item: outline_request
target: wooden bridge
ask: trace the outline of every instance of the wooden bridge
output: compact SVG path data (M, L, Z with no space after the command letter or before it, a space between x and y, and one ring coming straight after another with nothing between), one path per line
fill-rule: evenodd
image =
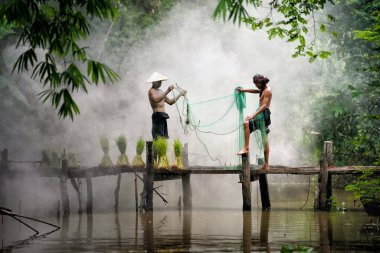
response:
M241 167L236 167L194 166L189 166L188 157L188 147L186 143L184 147L183 158L186 169L154 169L153 163L152 142L146 142L146 167L140 167L127 166L119 167L114 166L108 167L69 167L66 159L62 160L62 165L60 169L56 168L25 170L10 168L10 164L21 163L16 161L10 161L8 158L8 150L2 150L0 168L0 180L6 180L7 178L30 177L36 176L43 177L56 177L60 178L60 185L63 214L69 214L70 210L69 199L67 191L67 180L70 180L74 188L78 195L79 205L79 213L82 209L81 191L74 178L85 178L87 189L87 206L86 211L92 214L93 203L92 182L92 178L97 177L114 175L118 177L117 184L115 190L115 208L118 209L121 175L123 173L135 173L135 190L136 212L138 209L138 196L136 182L139 177L144 183L144 188L142 196L145 211L153 211L153 203L154 181L160 181L182 179L183 199L184 209L188 210L192 208L192 193L190 179L192 174L238 174L242 184L243 210L251 210L251 182L259 179L262 207L267 210L271 208L267 176L269 174L318 175L319 180L319 189L318 198L316 202L318 210L330 210L329 200L332 195L332 176L341 174L356 173L370 168L375 169L380 173L380 166L354 166L332 167L332 142L325 142L323 156L320 166L308 167L291 167L276 165L271 165L269 171L261 169L262 165L250 165L249 156L243 154ZM39 163L40 161L30 161L28 163ZM155 192L165 201L166 201L157 191ZM142 172L143 178L137 174Z

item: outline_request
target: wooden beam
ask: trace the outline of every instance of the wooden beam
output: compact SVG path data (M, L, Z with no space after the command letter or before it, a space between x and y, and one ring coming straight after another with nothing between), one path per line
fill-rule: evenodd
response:
M154 210L153 209L153 195L154 175L153 152L152 149L152 141L147 141L146 144L146 174L144 178L144 182L145 200L146 205L145 210L149 212Z
M247 154L243 154L245 155L242 155L242 181L242 187L243 207L243 211L251 211L251 190L250 171L250 166L249 155Z

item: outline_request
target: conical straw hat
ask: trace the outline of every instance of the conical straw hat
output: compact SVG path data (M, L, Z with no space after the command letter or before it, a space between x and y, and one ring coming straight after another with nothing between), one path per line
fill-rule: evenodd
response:
M168 78L157 72L154 72L151 76L146 82L146 83L150 83L158 81L163 81L168 80Z

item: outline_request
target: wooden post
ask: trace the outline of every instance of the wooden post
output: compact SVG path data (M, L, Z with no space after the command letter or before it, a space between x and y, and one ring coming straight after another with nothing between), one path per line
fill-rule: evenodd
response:
M243 154L242 157L242 173L243 177L242 184L243 207L243 211L251 211L251 190L250 171L250 166L249 155L247 154Z
M269 193L269 189L267 179L267 174L260 174L259 176L260 194L261 198L262 210L269 210L271 209L271 205ZM258 162L259 165L263 165L263 159L258 160Z
M137 175L135 171L135 177L134 181L135 185L135 202L136 214L138 211L138 195L137 180Z
M80 188L76 180L75 179L75 178L70 177L70 179L71 183L77 194L78 198L78 202L79 206L78 209L78 213L81 214L82 212L82 195L80 189ZM78 180L80 180L79 178Z
M121 173L119 173L118 176L117 181L117 185L114 193L115 199L115 212L119 211L118 210L119 204L119 197L120 187L121 177Z
M192 192L190 178L191 174L190 173L186 173L182 175L182 184L183 196L183 200L184 210L191 210L192 208ZM188 151L188 144L186 143L183 148L183 160L185 168L186 170L189 166Z
M153 142L151 141L147 141L146 144L146 175L144 178L144 190L146 194L145 196L146 210L147 211L153 211L153 195L154 175L154 170L153 157L152 146Z
M4 176L0 176L0 205L5 206L6 206L7 199L6 201L7 192L6 181ZM4 173L9 169L8 164L8 151L9 150L5 149L1 152L0 169L0 173Z
M8 157L8 151L9 150L5 149L2 151L1 158L1 164L0 162L1 169L5 170L9 169L8 160L9 162Z
M325 141L324 144L324 153L327 160L327 162L328 168L333 165L333 142L331 141ZM327 188L326 193L327 193L328 209L329 211L331 208L330 202L332 195L332 174L331 174L327 172Z
M69 199L67 191L67 187L68 169L68 160L64 158L62 161L62 171L60 179L61 198L62 199L63 215L65 216L70 214L70 210Z
M91 176L88 174L86 174L86 178L87 196L87 206L86 211L88 214L92 214L93 204L93 200L92 183Z
M324 144L323 152L323 156L320 167L319 183L318 204L318 210L327 211L331 210L330 209L330 201L332 194L332 179L328 172L328 167L332 165L332 142L330 141L325 141Z

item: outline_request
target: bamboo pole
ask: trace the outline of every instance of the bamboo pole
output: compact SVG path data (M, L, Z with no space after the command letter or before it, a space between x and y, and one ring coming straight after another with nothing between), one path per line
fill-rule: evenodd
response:
M243 206L243 211L251 211L251 191L250 172L250 164L249 155L247 154L243 154L242 157L242 186Z

